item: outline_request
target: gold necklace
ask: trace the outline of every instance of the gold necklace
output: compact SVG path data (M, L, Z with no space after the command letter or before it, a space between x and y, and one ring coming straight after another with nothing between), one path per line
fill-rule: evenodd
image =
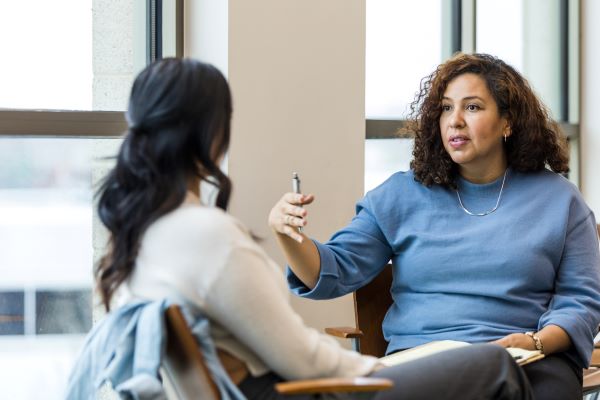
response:
M508 167L505 171L502 182L501 188L495 206L491 209L482 213L474 213L468 210L463 204L457 187L456 191L460 207L464 210L463 211L469 215L474 216L485 216L490 214L496 211L499 205L501 199L506 178L508 169Z

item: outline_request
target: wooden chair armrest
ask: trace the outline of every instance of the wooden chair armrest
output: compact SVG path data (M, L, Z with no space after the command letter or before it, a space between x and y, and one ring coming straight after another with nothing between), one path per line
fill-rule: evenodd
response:
M590 365L592 367L600 367L600 349L594 349L592 353L592 355Z
M330 335L343 338L359 338L363 336L363 332L359 329L350 327L329 327L325 328L325 332Z
M583 394L586 395L586 394L598 391L600 388L600 370L591 368L584 371L583 382Z
M383 378L359 377L353 378L329 378L293 381L277 383L274 388L281 394L288 395L303 394L326 393L353 392L371 392L389 389L394 386L391 380Z

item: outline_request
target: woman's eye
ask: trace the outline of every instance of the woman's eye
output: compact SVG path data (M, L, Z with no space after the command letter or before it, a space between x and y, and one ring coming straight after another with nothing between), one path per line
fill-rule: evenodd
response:
M474 104L468 104L470 105L466 105L468 106L466 107L468 111L475 111L481 108L478 105Z
M442 111L448 111L452 108L448 105L442 105Z

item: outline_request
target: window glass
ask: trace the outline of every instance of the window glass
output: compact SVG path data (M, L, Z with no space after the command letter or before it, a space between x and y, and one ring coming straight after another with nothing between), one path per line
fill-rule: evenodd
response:
M513 66L524 75L549 109L553 117L558 120L563 120L564 116L560 108L569 94L561 95L561 12L559 0L505 0L500 2L492 0L478 0L476 8L476 48L478 52L488 53L497 56Z
M145 33L144 2L75 0L20 0L0 2L0 30L2 58L0 65L0 108L29 109L106 110L124 110L129 89L134 75L145 63L144 37Z
M24 306L24 291L17 291L5 290L0 292L0 335L20 335L24 334L24 315L25 311Z
M442 60L442 12L443 0L425 0L416 2L389 0L369 0L366 4L366 89L365 110L367 119L404 119L408 114L410 105L419 89L421 79L432 72ZM394 172L408 169L414 140L408 139L371 139L366 141L365 152L365 191L372 189L381 183Z
M500 2L492 0L478 0L476 8L476 52L487 53L497 56L521 72L523 72L523 0L504 0Z
M374 188L385 181L389 176L398 171L405 171L409 170L409 166L412 155L414 140L410 139L374 139L366 141L365 150L365 193Z
M0 6L0 37L4 38L2 42L3 61L0 67L0 107L21 108L36 108L91 109L92 95L92 25L91 0L71 1L38 1L26 0L24 1L3 1ZM8 38L18 38L18 40L8 40Z
M420 80L432 71L441 62L442 46L442 2L438 0L404 1L389 0L368 0L366 6L366 118L377 119L402 118L407 115L408 107L419 87Z
M98 172L119 143L119 139L10 138L8 138L0 138L0 242L2 246L0 253L0 352L0 376L3 382L2 397L24 399L60 399L72 365L92 324L92 269L94 256L93 229L93 182Z

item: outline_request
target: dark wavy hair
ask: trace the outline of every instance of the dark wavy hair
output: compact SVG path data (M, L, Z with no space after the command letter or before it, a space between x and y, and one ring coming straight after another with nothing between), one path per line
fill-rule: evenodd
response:
M105 309L109 311L111 297L119 286L132 272L142 236L148 226L160 217L178 207L184 200L190 178L196 177L217 187L216 207L226 210L231 190L231 182L216 164L229 146L232 105L229 87L223 76L214 66L190 59L167 58L157 61L146 67L136 78L132 88L126 115L129 127L117 156L116 165L110 172L97 192L99 217L110 232L108 251L96 266L94 272L98 289Z
M458 168L444 148L439 125L443 96L449 83L458 76L467 73L473 73L481 77L485 82L498 107L500 115L507 118L512 132L505 144L508 165L513 169L522 172L540 171L547 165L554 171L563 173L569 170L568 164L569 154L566 140L557 123L550 118L548 111L532 90L526 79L512 67L496 57L485 54L463 54L459 53L441 65L428 76L422 79L420 89L410 107L408 130L413 132L415 136L413 159L410 165L416 180L427 186L434 184L456 189L456 176Z

